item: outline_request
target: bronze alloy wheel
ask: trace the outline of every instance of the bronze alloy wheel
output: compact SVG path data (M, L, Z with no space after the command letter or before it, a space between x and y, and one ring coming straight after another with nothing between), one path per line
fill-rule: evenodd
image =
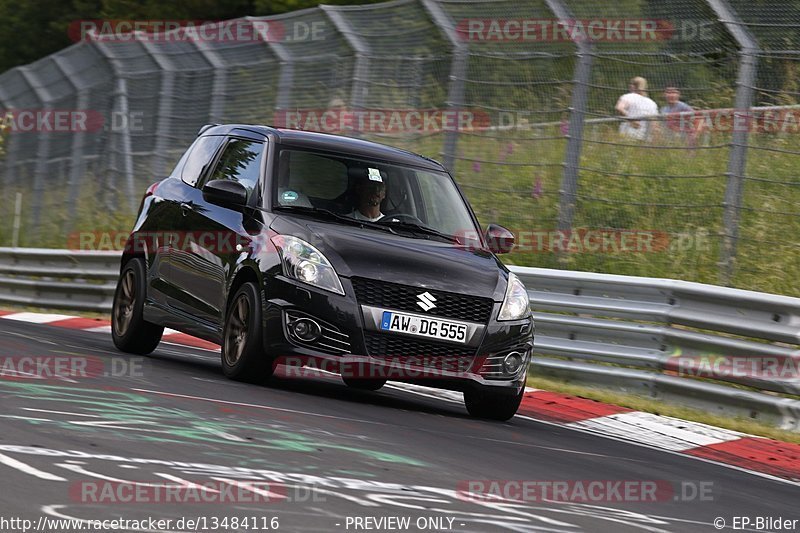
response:
M250 314L249 303L245 294L240 294L236 300L231 310L226 330L226 341L224 344L224 356L227 364L232 367L236 365L241 358L248 340L248 323Z
M140 258L133 258L125 263L117 284L112 305L112 338L116 347L124 352L145 355L150 353L158 346L165 327L149 322L144 319L144 307L147 296L146 275L146 266L144 260Z
M114 319L113 324L116 334L122 336L128 332L133 317L136 295L136 282L133 270L125 270L125 272L120 280L120 292L117 299L114 303Z
M222 339L221 360L223 372L227 377L241 381L256 383L262 382L271 376L275 367L275 360L266 353L263 346L262 321L260 301L261 297L258 285L248 281L242 285L235 294L227 310Z

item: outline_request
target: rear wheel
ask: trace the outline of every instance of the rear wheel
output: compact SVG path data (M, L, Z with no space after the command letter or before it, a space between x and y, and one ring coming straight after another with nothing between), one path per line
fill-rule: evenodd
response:
M479 418L502 421L509 420L516 414L524 394L524 388L517 394L510 394L506 391L486 390L486 388L475 388L464 391L464 401L467 409L471 416Z
M342 376L343 382L349 387L355 389L371 391L376 391L382 388L386 384L387 380L386 378L358 378L347 376Z
M221 358L223 373L228 377L235 380L255 383L264 381L270 377L274 371L275 365L271 357L264 353L262 342L262 315L258 288L252 281L242 285L235 294L227 311L223 334L223 343L221 351Z
M156 348L160 341L163 333L164 327L145 321L143 317L143 310L146 293L146 273L144 260L135 257L126 263L118 281L112 306L112 338L115 345L119 350L130 353L144 355L151 353Z

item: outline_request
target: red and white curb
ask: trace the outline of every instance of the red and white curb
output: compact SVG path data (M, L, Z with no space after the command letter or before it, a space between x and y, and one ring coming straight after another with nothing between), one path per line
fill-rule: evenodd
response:
M752 435L695 422L633 410L584 398L538 390L525 393L519 414L543 421L672 452L691 456L790 481L800 482L800 445Z
M775 478L800 483L800 445L747 434L699 423L634 410L583 398L529 388L525 393L518 415L539 421L662 450L694 457ZM0 311L0 319L40 324L92 332L110 333L110 324L107 320L84 318L67 315L24 312ZM166 328L162 338L164 342L214 351L219 351L219 345ZM450 401L461 401L460 393L391 382L390 387Z
M25 312L0 311L0 319L12 320L31 323L44 324L52 326L91 332L111 333L111 326L108 320L77 317L69 315ZM166 327L162 337L162 341L169 343L217 351L219 350L219 345L170 329Z

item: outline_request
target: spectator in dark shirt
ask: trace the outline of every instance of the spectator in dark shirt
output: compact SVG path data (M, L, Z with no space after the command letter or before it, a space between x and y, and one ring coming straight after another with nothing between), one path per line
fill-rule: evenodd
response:
M693 111L693 108L680 100L681 92L676 86L669 86L665 88L664 95L667 105L662 106L660 110L661 114L665 114L685 112L689 112Z
M694 117L690 114L678 115L674 115L680 113L691 113L694 109L684 102L680 100L681 92L677 86L672 85L666 87L664 91L664 95L667 105L661 106L660 111L661 115L666 115L665 123L666 127L666 137L673 140L680 139L687 139L692 145L695 137Z

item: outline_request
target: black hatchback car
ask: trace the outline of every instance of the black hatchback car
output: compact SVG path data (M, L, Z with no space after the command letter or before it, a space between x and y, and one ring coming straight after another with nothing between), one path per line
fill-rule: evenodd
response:
M242 381L261 381L272 375L278 364L304 369L317 365L340 373L347 386L377 391L388 379L462 391L466 407L472 416L505 420L515 415L522 397L533 343L533 324L525 287L494 255L513 248L513 233L491 224L485 234L454 180L438 162L406 151L353 138L252 125L214 125L204 127L168 177L150 186L143 197L135 225L124 250L112 314L112 336L121 351L144 354L154 351L166 326L219 344L224 375Z

